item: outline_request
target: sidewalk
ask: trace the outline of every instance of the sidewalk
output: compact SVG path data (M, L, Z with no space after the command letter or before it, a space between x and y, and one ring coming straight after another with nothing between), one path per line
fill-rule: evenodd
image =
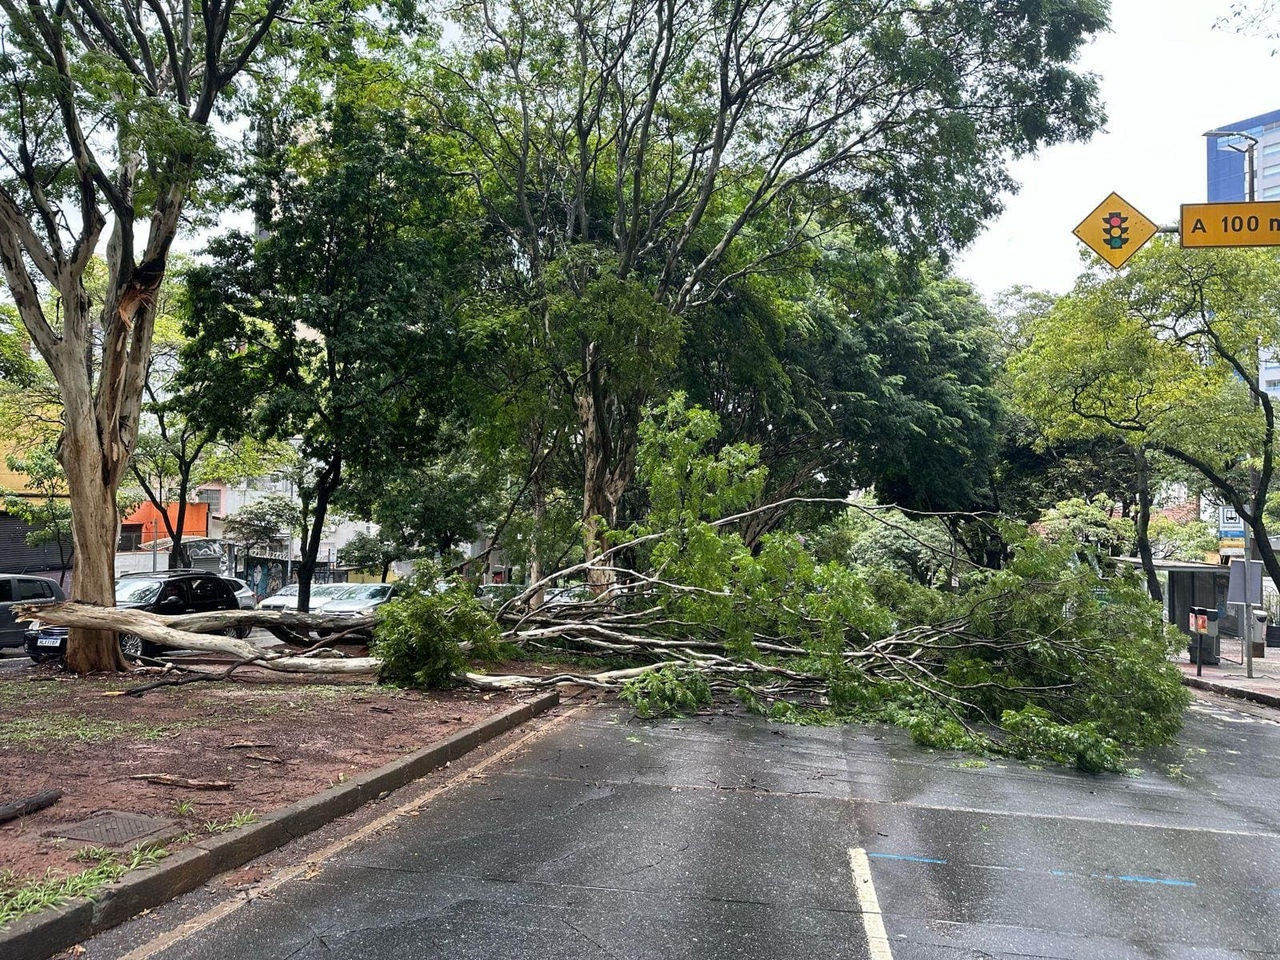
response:
M1196 676L1196 665L1190 661L1184 650L1176 660L1183 674L1184 683L1193 688L1205 690L1223 695L1251 701L1275 708L1280 708L1280 648L1267 648L1265 658L1253 658L1253 678L1247 678L1245 665L1222 658L1217 665L1204 664L1200 678ZM1223 649L1223 653L1233 656L1239 656L1238 641L1233 650Z

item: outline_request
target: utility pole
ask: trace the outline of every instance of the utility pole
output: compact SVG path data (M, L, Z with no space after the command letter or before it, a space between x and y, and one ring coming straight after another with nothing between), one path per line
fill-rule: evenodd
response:
M1252 540L1248 523L1242 523L1243 530L1244 578L1244 591L1243 616L1240 627L1243 644L1242 657L1248 678L1253 678L1252 647L1254 624L1252 596L1250 592L1252 551ZM1246 142L1244 148L1230 142L1225 145L1230 149L1245 154L1245 186L1246 202L1256 202L1256 149L1259 142L1258 138L1248 132L1219 129L1214 129L1204 133L1203 137L1215 139L1237 138ZM1257 376L1261 378L1261 358L1258 350ZM1255 504L1255 509L1261 509L1261 504ZM1263 389L1260 382L1257 389ZM1258 600L1261 604L1261 595Z

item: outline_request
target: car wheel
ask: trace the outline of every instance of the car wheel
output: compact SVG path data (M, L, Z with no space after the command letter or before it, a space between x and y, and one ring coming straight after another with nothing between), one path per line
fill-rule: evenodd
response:
M129 659L137 659L152 655L153 651L152 645L140 637L134 634L122 634L120 640L122 654Z
M234 628L234 634L237 639L246 639L250 634L253 628L249 626L242 626Z

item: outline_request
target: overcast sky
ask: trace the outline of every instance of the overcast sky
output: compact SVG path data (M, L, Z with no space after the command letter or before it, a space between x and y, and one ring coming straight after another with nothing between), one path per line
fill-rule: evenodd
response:
M1213 25L1229 11L1229 0L1112 0L1112 32L1102 36L1083 54L1082 67L1098 75L1108 117L1105 131L1086 143L1053 147L1013 167L1022 190L1006 199L1006 210L958 260L955 272L971 281L986 299L1018 283L1056 293L1067 292L1081 268L1080 243L1070 232L1113 190L1158 224L1176 224L1180 203L1206 201L1204 131L1280 108L1280 57L1272 56L1273 41L1242 36Z

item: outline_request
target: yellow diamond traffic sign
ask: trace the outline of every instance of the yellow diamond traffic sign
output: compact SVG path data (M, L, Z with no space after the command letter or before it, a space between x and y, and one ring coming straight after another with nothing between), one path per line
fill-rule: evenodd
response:
M1158 226L1113 192L1086 217L1073 231L1076 236L1114 268L1118 269L1135 253L1158 232Z

